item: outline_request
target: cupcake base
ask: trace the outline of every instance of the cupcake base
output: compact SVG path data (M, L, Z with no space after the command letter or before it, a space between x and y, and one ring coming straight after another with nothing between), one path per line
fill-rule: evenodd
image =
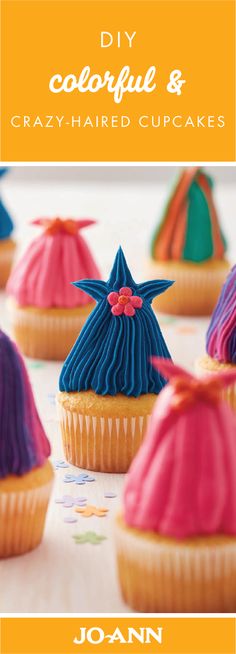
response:
M138 398L130 397L120 394L113 396L100 396L91 390L74 393L62 392L58 394L60 421L65 457L73 465L90 470L108 472L123 473L127 471L143 440L147 427L147 423L157 396L153 394L142 395Z
M21 477L11 476L0 480L0 519L1 523L0 536L0 558L5 558L23 554L33 549L39 545L42 539L47 509L51 491L54 474L51 464L48 460L41 468L37 468L26 474Z
M236 612L236 538L222 535L187 539L181 542L174 539L162 537L155 533L143 532L126 526L122 517L118 515L115 532L119 579L124 600L135 610L143 612L200 612Z
M0 241L0 288L5 288L8 279L10 274L13 262L16 247L16 243L11 238Z
M147 265L147 272L150 279L164 278L176 281L172 287L166 292L154 299L153 306L157 311L176 315L185 315L189 316L193 315L202 316L211 314L218 299L223 284L230 269L230 264L225 260L212 260L197 264L191 262L177 261L169 261L163 262L150 259Z
M64 308L53 308L43 309L30 306L24 307L19 305L11 298L8 302L11 317L12 329L14 338L23 354L32 358L50 360L64 360L67 356L74 344L88 316L94 307L94 303L90 303L82 307L70 309Z
M222 363L214 359L207 354L202 357L198 358L195 363L195 370L197 375L201 376L209 374L221 372L229 370L236 369L236 365L229 363ZM236 384L232 384L232 385L222 390L222 398L226 400L234 411L236 411Z

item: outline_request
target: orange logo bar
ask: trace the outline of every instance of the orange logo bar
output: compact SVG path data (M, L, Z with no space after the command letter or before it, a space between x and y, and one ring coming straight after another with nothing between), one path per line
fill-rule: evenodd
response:
M235 161L235 0L143 0L123 2L119 0L46 0L2 0L2 109L1 160L7 161Z
M168 618L157 615L156 617L123 617L95 618L80 617L66 618L62 617L56 618L2 618L1 623L1 654L89 654L96 652L103 654L107 652L118 654L125 652L134 654L235 654L235 618L190 618L184 617Z

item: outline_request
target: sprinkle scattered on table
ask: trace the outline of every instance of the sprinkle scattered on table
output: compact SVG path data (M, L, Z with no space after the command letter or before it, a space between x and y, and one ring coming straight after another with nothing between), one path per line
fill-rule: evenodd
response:
M116 493L112 492L107 492L105 493L104 494L104 498L113 498L117 497Z
M62 460L55 460L53 463L55 469L60 469L69 468L69 464L66 462Z
M159 321L160 325L165 325L172 324L176 323L176 318L172 316L168 316L159 315Z
M76 544L82 544L86 543L95 544L93 545L98 544L107 539L108 538L102 535L96 534L96 532L90 531L87 532L81 534L75 535L74 534L73 538Z
M80 507L76 508L76 512L81 514L84 517L90 517L93 515L99 517L105 517L108 511L110 511L106 508L103 508L97 507L93 505L88 505L84 507Z
M56 398L55 393L49 393L47 396L50 404L54 406L56 405Z
M65 516L64 518L64 522L67 523L75 523L77 522L77 518L73 516Z
M197 332L197 328L193 325L178 325L180 326L176 327L176 332L182 334L193 334Z
M65 476L63 481L66 483L73 483L73 482L79 485L83 485L87 482L91 482L95 481L95 478L85 473L81 473L77 475L72 475L74 474L67 473Z
M57 498L55 501L55 503L60 504L62 504L64 508L71 508L74 506L83 506L86 504L87 500L87 498L85 497L74 497L69 495L65 495L61 498Z
M41 368L45 366L45 362L44 362L40 360L28 360L27 365L28 363L28 367L32 369L36 369Z

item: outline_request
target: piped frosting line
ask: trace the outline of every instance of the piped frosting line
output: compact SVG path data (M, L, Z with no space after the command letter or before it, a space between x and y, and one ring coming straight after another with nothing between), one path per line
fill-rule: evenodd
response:
M172 193L164 214L161 224L157 229L152 240L151 252L154 259L162 261L173 260L190 260L199 262L209 259L222 259L225 251L225 243L219 225L216 209L214 204L210 179L197 166L183 171Z
M212 226L213 251L214 258L222 258L224 254L224 246L221 235L219 225L215 208L212 197L212 193L207 180L205 176L199 171L198 179L199 185L204 193L207 201L210 213Z
M224 285L216 307L213 313L207 334L206 340L207 352L212 358L216 359L220 362L236 364L236 266L234 266L229 275Z
M0 332L0 426L1 438L0 461L0 479L10 475L21 475L44 463L50 453L50 446L37 412L27 372L22 358L14 343L4 333Z
M185 197L192 182L195 176L197 169L196 167L193 168L184 170L184 171L180 179L179 179L170 199L160 228L158 228L157 232L154 236L153 245L153 254L156 259L166 260L171 258L169 248L172 241L174 231L176 227L176 220L182 204L184 204L183 215L186 219L187 209ZM179 239L177 235L177 241L180 241L181 245L181 250L182 252L183 237ZM168 220L164 219L167 215Z

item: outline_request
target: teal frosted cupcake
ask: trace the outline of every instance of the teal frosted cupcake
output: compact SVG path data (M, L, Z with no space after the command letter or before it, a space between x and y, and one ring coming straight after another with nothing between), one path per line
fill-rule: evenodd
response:
M226 242L221 229L213 195L213 184L211 178L204 173L202 169L193 167L184 170L181 174L168 201L163 218L152 239L151 248L151 255L147 264L148 277L170 278L175 280L175 284L169 293L154 301L155 310L178 315L210 315L214 307L230 267L225 255L226 251Z

